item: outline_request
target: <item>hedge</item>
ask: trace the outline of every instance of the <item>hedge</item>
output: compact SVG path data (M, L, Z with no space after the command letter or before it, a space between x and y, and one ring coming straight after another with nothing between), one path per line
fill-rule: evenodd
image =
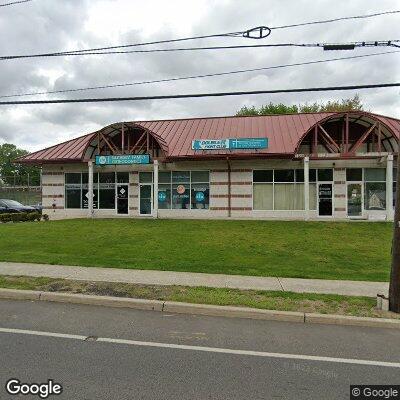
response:
M7 222L17 222L36 221L40 221L42 217L41 213L37 212L32 212L28 213L26 212L22 212L20 213L4 213L0 214L0 222L6 223Z

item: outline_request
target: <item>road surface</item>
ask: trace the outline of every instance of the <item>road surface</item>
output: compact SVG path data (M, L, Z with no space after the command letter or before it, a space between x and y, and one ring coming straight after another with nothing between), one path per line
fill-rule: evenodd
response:
M50 399L253 399L349 399L350 384L400 384L400 330L390 329L306 324L184 315L83 305L22 301L0 300L0 399L20 398L6 394L5 385L10 378L16 378L25 383L41 383L51 379L63 386L63 393ZM24 399L39 398L24 395Z

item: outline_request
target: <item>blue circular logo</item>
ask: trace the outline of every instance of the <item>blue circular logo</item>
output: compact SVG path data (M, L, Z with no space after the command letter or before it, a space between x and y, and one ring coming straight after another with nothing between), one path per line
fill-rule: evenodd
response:
M202 202L206 199L205 198L204 192L196 192L195 197L196 201L198 202Z
M163 191L159 191L158 194L158 199L161 203L162 202L166 201L167 197L167 196L166 192Z

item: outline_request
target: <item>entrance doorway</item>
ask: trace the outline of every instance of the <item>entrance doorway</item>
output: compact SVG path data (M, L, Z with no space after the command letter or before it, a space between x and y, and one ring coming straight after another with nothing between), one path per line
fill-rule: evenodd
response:
M152 185L150 184L140 184L139 191L139 211L140 215L151 215L152 213L152 206L153 202Z
M333 206L332 202L333 194L333 189L332 191L333 185L330 183L322 183L318 184L318 215L321 216L332 216Z
M348 183L347 188L347 215L350 217L362 217L362 207L363 199L362 192L363 194L362 187L362 183Z
M117 184L116 191L117 189L117 194L116 198L117 204L117 214L128 214L129 210L128 204L129 202L129 189L128 184Z

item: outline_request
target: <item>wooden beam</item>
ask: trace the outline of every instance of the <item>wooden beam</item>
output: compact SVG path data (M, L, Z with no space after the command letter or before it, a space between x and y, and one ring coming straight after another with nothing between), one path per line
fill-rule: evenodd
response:
M316 125L314 129L313 142L313 148L312 152L313 154L317 154L318 153L317 149L318 141L318 125Z
M349 115L350 114L346 113L345 118L345 153L348 153L349 151Z
M142 139L146 137L146 132L143 132L143 133L132 148L131 150L130 148L130 152L133 153L135 151L139 144L142 140Z
M352 147L350 151L350 152L355 153L356 151L361 145L373 130L376 126L376 123L370 127L358 140Z
M381 125L379 121L378 123L378 134L377 132L378 138L378 152L381 153Z
M112 145L101 132L100 134L102 138L108 146L113 153L114 155L116 152L117 148Z
M340 153L340 147L327 132L321 125L318 125L320 129L325 136L325 137L336 150Z
M122 154L126 153L125 152L125 137L124 124L122 121L121 134L121 144Z

